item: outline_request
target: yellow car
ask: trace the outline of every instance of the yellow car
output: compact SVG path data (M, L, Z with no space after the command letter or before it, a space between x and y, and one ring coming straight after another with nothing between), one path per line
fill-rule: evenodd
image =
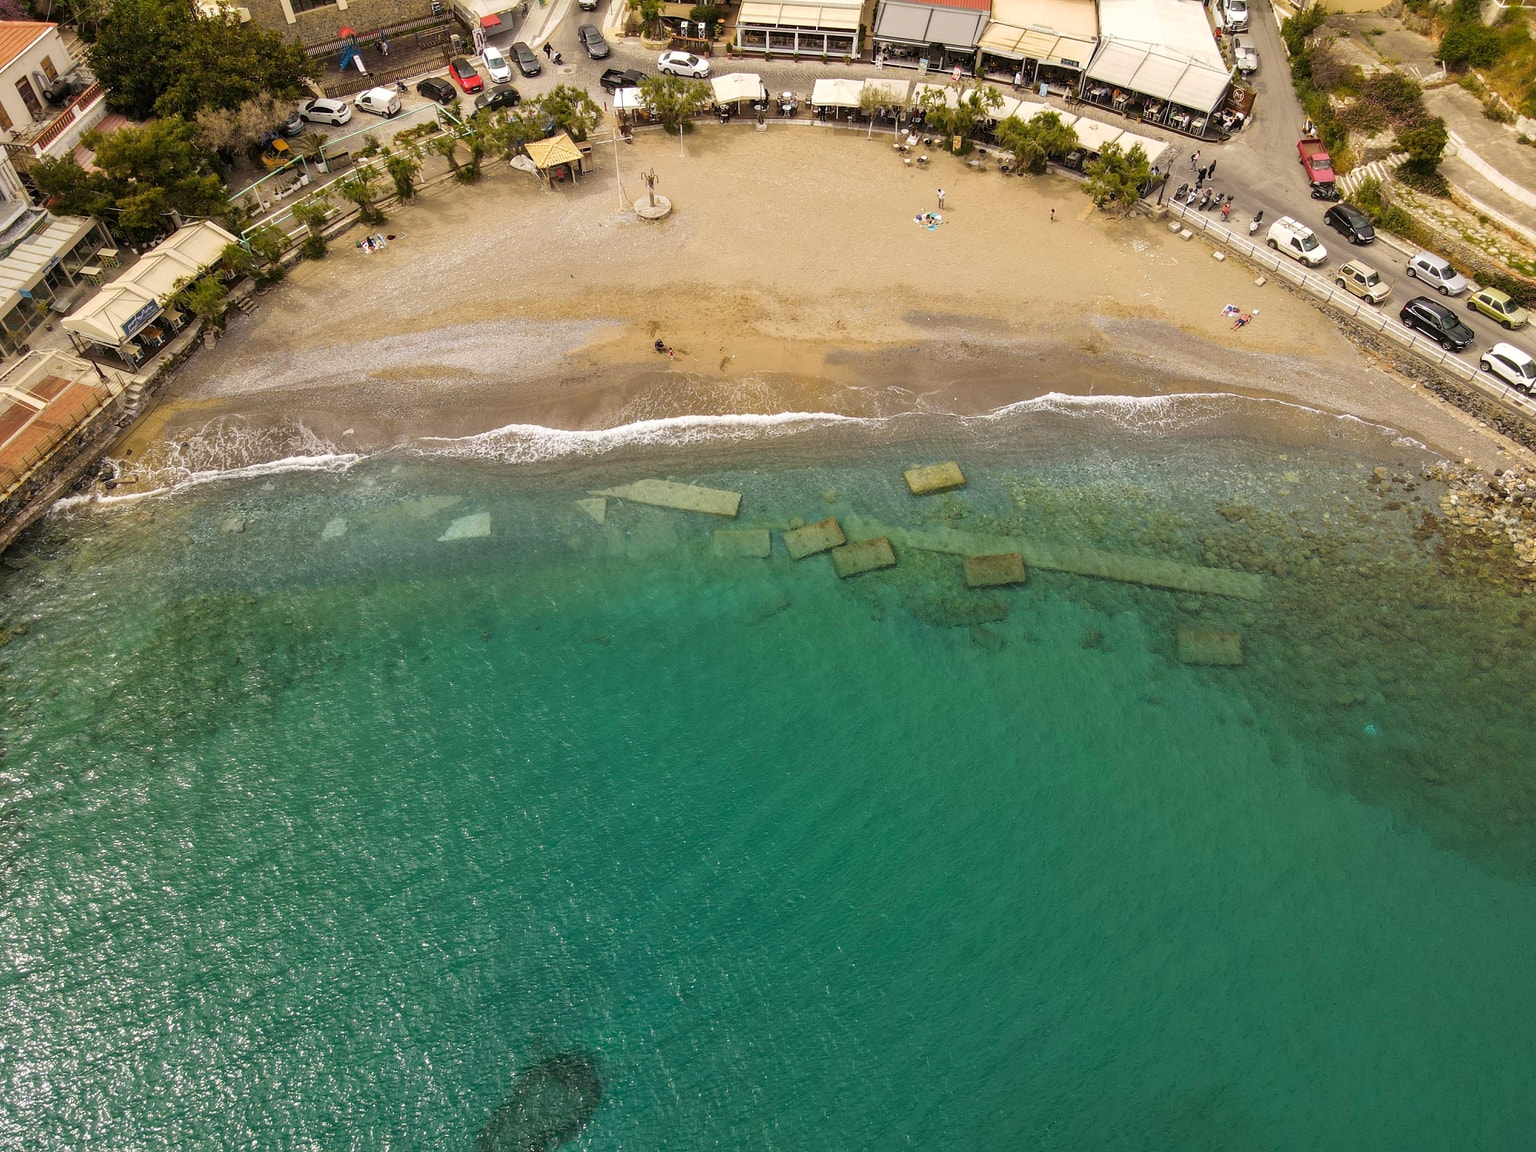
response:
M284 166L293 160L295 155L286 140L280 138L272 141L263 152L261 157L263 165L270 170L275 170Z
M1505 328L1511 330L1524 326L1529 320L1529 313L1505 293L1497 289L1485 288L1472 294L1467 302L1469 310L1483 313L1498 322Z

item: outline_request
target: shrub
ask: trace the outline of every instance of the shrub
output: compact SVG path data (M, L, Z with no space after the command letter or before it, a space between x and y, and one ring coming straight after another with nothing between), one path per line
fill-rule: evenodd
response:
M1502 38L1496 30L1486 26L1476 19L1456 21L1443 36L1436 53L1437 58L1451 68L1487 68L1496 63L1503 53Z
M323 236L309 235L301 244L301 254L307 259L321 259L327 255L327 246Z

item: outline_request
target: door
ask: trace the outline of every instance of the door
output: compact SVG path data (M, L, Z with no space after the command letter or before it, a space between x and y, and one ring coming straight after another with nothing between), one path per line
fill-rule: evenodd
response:
M28 77L23 77L16 82L17 90L33 119L40 119L42 114L42 105Z

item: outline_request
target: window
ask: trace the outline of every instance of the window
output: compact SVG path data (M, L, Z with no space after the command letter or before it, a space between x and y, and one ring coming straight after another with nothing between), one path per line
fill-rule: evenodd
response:
M45 55L41 61L41 67L43 71L50 83L56 80L58 77L57 71L50 57Z
M335 0L291 0L291 7L293 12L297 13L334 5Z
M11 117L8 111L4 108L3 104L0 104L0 130L10 131L14 125Z

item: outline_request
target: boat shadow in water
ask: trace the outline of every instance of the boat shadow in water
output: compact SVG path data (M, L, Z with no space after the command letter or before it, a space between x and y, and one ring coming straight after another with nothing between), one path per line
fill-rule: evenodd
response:
M519 1070L510 1097L488 1120L476 1138L476 1152L548 1152L577 1135L598 1107L603 1091L596 1060L585 1052L563 1052Z

